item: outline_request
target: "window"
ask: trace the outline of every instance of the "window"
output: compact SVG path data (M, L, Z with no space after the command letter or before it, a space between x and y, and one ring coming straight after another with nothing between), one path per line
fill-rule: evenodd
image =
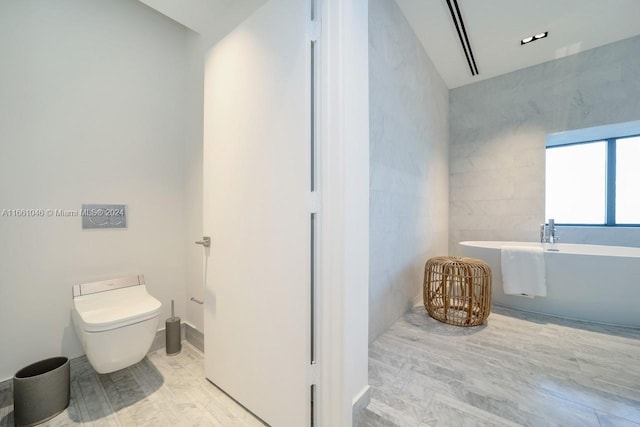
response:
M595 141L577 142L547 143L546 156L546 218L554 218L558 224L573 225L640 225L640 136L609 138Z
M615 222L621 224L640 224L640 136L630 138L618 139L616 145L616 177Z

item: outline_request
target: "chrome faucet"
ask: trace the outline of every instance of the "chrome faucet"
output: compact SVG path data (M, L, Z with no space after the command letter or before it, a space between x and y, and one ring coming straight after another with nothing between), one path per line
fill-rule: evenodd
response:
M540 224L540 243L558 243L559 238L558 237L556 227L556 222L553 218L549 218L549 224Z
M555 225L555 221L554 219L550 219L548 220L549 228L549 240L548 238L549 243L556 243L560 240L556 234L557 231Z
M559 241L559 237L556 235L557 231L555 225L555 219L548 219L548 225L544 224L540 224L540 243L556 243Z

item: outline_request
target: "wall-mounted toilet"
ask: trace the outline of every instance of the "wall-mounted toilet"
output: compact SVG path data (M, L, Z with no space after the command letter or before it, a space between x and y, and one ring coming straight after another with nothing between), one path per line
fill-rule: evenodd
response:
M77 285L73 286L73 302L72 317L76 333L81 343L88 360L97 372L103 374L125 368L142 360L149 350L155 336L161 307L161 303L147 292L144 276L140 275Z

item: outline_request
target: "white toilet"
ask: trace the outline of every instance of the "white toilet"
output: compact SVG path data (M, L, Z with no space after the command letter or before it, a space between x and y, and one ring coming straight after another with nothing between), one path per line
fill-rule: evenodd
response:
M149 350L156 334L161 306L160 302L148 293L145 285L144 276L140 275L77 285L73 286L73 306L72 315L74 326L88 360L97 372L103 374L125 368L142 360Z

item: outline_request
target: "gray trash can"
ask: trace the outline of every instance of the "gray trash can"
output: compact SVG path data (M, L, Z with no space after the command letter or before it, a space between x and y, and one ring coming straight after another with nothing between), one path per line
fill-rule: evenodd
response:
M69 359L65 357L54 357L34 363L18 371L13 378L14 420L16 426L29 426L38 424L51 419L63 411L68 407L70 399L70 366Z

